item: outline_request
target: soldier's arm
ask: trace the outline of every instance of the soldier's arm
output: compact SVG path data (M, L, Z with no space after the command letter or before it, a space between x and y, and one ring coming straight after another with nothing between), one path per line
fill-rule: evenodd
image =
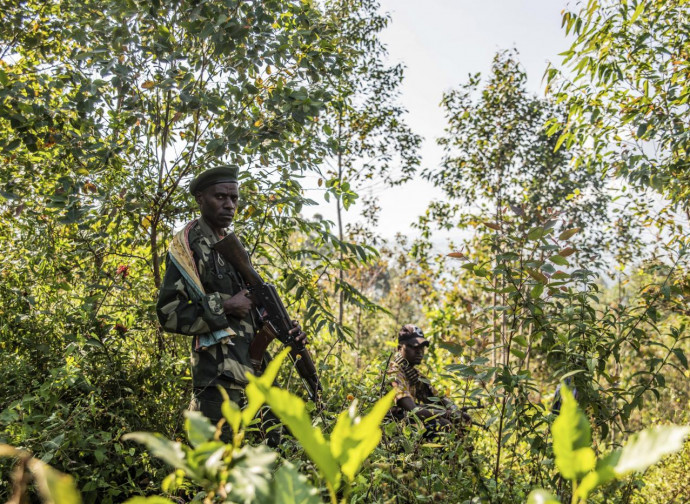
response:
M408 396L397 400L396 404L400 407L411 413L413 413L422 420L424 421L432 417L438 417L438 412L435 413L428 409L416 404L412 398ZM448 423L446 419L440 418L436 418L442 425Z
M228 327L228 321L226 317L224 306L224 300L220 293L207 293L199 298L190 294L187 289L187 285L178 269L169 259L165 274L159 293L156 309L159 320L164 330L171 332L190 335L203 334Z

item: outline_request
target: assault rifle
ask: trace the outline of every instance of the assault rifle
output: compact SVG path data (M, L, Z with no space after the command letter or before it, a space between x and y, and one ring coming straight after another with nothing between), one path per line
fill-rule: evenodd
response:
M283 344L290 347L290 356L308 392L310 399L318 404L322 389L314 363L308 350L302 342L297 342L290 332L294 327L285 307L274 286L265 282L253 267L248 254L235 234L231 232L212 247L235 268L247 285L248 296L257 308L263 325L255 335L249 349L250 359L255 370L258 375L265 350L273 339L277 338Z
M473 420L467 412L471 410L484 408L480 399L476 399L476 403L475 405L459 407L453 403L449 403L448 413L449 419L454 425L460 428L461 433L467 430L470 425L473 425L482 428L483 430L487 430L486 426Z

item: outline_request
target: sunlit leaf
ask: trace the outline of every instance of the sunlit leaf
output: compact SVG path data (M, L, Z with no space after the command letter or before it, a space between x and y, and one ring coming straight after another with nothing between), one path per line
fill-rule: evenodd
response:
M221 392L223 396L224 401L221 407L221 411L228 424L232 430L233 434L238 434L242 420L242 412L237 404L229 400L229 398L225 389L221 388Z
M621 450L619 458L614 468L615 473L620 476L634 471L641 472L657 462L667 455L680 450L683 446L685 439L690 433L690 426L659 426L642 431L631 436Z
M598 460L594 471L590 472L583 478L574 494L585 501L593 490L613 480L616 476L614 471L614 467L620 456L620 450L616 450L602 459Z
M559 500L553 495L549 491L541 489L531 491L529 495L528 494L527 504L561 504Z
M262 391L263 389L272 385L279 371L280 367L287 356L289 352L289 348L285 348L270 362L261 376L257 377L247 374L249 382L245 390L247 400L247 404L242 412L242 421L244 425L250 425L252 421L265 401L265 397Z
M576 480L594 468L596 463L596 457L591 447L591 434L589 422L566 385L561 385L562 404L560 412L552 427L553 445L556 465L565 479Z
M321 504L322 501L317 490L310 485L306 477L300 473L291 463L285 462L283 465L275 474L273 482L273 502L276 504Z
M355 404L348 410L341 413L331 435L330 444L332 454L340 464L343 474L352 482L362 463L378 444L381 438L382 432L379 425L392 404L396 392L392 389L388 394L378 401L366 416L360 419L356 418L354 412Z
M336 488L339 483L339 469L338 464L332 454L321 430L313 426L305 404L303 400L287 391L273 387L254 379L253 382L264 396L273 413L286 425L292 434L300 443L309 457L320 470L325 478Z
M185 411L185 428L190 443L196 447L212 439L216 430L215 426L213 426L208 418L198 411Z
M59 504L81 504L82 500L73 477L58 471L37 459L31 458L28 464L36 482L40 494L44 502Z
M157 434L153 434L145 432L135 432L123 435L123 440L131 440L143 444L157 457L163 460L173 467L181 469L185 469L185 454L180 443L168 440Z
M567 230L563 231L559 236L559 240L566 240L570 238L582 230L578 226L578 228L574 228Z

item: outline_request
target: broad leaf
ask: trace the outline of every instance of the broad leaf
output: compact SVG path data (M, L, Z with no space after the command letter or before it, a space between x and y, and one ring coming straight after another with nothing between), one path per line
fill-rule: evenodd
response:
M575 495L585 501L594 489L611 481L616 478L614 468L620 456L620 450L615 450L602 459L597 461L596 470L589 473L584 477L578 486Z
M158 434L154 434L143 432L135 432L123 435L123 440L131 440L146 445L153 455L163 460L173 467L180 469L186 469L185 463L185 453L182 447L181 443L168 440Z
M38 489L43 501L48 503L65 504L81 504L82 500L73 477L58 471L37 459L32 458L29 463L30 469L34 476Z
M570 390L564 384L561 388L562 402L560 413L552 426L553 444L556 465L564 478L571 480L577 480L595 467L596 457L591 447L591 434L589 422L579 407Z
M226 502L248 503L261 502L268 502L271 494L271 469L278 455L263 445L254 447L246 446L233 455L233 466L228 475L228 480L230 491Z
M335 488L339 485L339 468L320 429L313 426L304 401L300 398L287 391L273 387L269 387L252 377L252 382L263 395L272 412L287 426L292 434L300 443L309 457L320 470L328 482Z
M527 500L527 504L561 504L559 500L553 495L549 492L545 490L541 489L537 489L530 492Z
M362 463L378 444L382 435L380 424L393 402L395 391L391 390L388 394L378 401L367 415L361 419L355 417L355 404L348 410L341 413L331 436L330 443L330 448L333 455L340 464L342 473L352 482Z
M213 438L216 431L215 427L208 418L198 411L185 411L185 429L187 433L189 441L194 447L197 447Z
M620 476L635 471L642 472L665 456L680 450L683 446L685 438L690 434L690 426L659 426L642 431L633 435L621 450L620 456L614 468L616 475Z
M576 234L580 231L581 231L581 228L574 228L572 229L566 230L561 233L558 238L561 240L566 240L570 238Z
M221 407L222 413L228 424L232 430L234 436L236 436L239 431L242 420L242 412L238 406L234 402L230 401L226 391L221 388L221 392L224 398L224 401Z
M307 478L303 475L289 462L285 462L281 468L276 472L273 482L273 502L276 504L321 504L322 502L319 496L319 492L309 484Z
M249 383L244 391L247 397L247 404L242 413L242 421L245 426L250 424L265 401L262 390L266 388L270 388L275 380L281 365L289 353L289 348L285 348L270 362L261 376L257 377L247 374Z

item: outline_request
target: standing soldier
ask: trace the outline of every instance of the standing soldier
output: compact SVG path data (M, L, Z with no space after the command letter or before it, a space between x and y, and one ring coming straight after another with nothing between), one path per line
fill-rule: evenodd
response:
M192 336L191 367L193 387L193 395L190 409L199 411L216 424L222 417L221 407L223 399L219 386L226 391L230 399L241 407L246 404L244 389L248 383L246 373L255 374L249 355L249 346L259 326L259 321L252 302L247 296L247 289L234 267L213 249L213 245L226 235L235 215L239 201L238 166L222 166L202 172L189 184L189 191L199 205L200 217L190 222L175 235L170 245L166 262L167 266L157 303L157 315L164 330ZM306 336L296 322L290 333L299 341L306 341ZM227 440L230 434L226 428L222 436Z

